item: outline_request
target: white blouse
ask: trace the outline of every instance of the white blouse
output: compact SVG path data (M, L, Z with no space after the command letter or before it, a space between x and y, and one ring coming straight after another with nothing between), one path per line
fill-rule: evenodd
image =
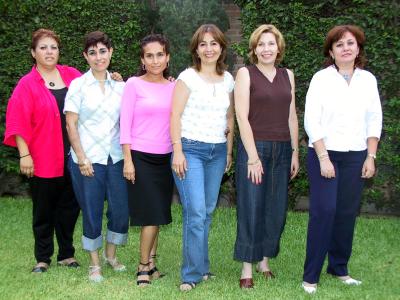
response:
M349 85L343 77L334 66L330 66L316 73L312 79L307 94L306 99L304 121L305 129L309 137L309 146L313 148L313 143L323 138L326 150L343 151L361 151L367 149L367 137L374 137L380 138L382 127L382 110L378 91L376 78L368 71L356 68Z
M193 68L188 68L179 75L178 80L182 80L186 85L190 91L190 95L183 112L181 119L181 136L193 140L209 143L222 143L226 141L225 131L227 127L227 113L230 103L229 95L232 91L234 86L234 80L231 74L225 71L223 81L216 83L209 83L205 81L200 76Z

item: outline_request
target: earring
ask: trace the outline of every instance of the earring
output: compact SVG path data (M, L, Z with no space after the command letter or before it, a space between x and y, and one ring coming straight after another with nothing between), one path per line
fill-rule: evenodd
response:
M146 70L146 68L144 64L142 66L142 70Z
M167 62L167 68L169 68L169 62Z

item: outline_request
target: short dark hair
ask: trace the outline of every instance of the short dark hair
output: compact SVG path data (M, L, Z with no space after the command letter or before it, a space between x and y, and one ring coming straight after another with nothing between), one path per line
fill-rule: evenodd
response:
M355 37L357 44L359 48L359 53L355 60L354 66L360 68L364 68L366 64L366 58L364 49L365 41L365 35L362 29L355 25L338 25L330 29L326 37L324 44L323 52L325 59L324 65L327 66L334 64L334 59L331 57L330 52L332 49L333 44L342 38L346 32L350 32Z
M108 48L106 49L111 49L112 47L112 42L111 40L106 33L99 31L94 31L85 35L84 42L84 48L83 52L87 53L88 49L93 46L95 46L99 43L105 44L104 45Z
M216 42L218 42L221 47L221 54L217 61L216 69L217 75L222 75L226 69L225 61L227 54L227 41L224 35L220 29L216 25L212 24L204 24L199 27L196 31L192 37L190 45L190 49L193 63L193 67L199 72L201 68L201 61L197 54L197 50L198 46L202 41L206 33L210 33L212 35Z

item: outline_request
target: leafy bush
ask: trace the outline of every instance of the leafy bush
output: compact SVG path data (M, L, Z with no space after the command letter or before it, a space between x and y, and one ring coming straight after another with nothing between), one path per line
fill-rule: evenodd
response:
M125 77L130 76L137 71L139 60L139 51L138 42L143 35L149 31L147 23L142 22L141 17L147 13L139 1L120 0L112 1L100 0L96 1L84 0L77 1L61 0L16 0L14 1L0 1L0 8L1 21L0 30L0 51L1 55L0 66L1 73L0 80L0 137L4 137L5 111L8 99L19 78L28 72L32 66L32 61L30 53L30 47L31 33L41 27L54 29L61 37L61 50L60 63L73 66L84 72L87 68L87 64L82 55L82 44L84 35L88 32L96 30L101 30L107 33L113 41L114 51L111 68L118 71ZM0 144L0 172L18 172L15 149Z
M325 35L332 26L340 24L356 24L364 29L367 37L366 53L369 61L367 67L378 79L381 98L384 108L384 128L377 163L379 169L376 177L369 183L364 195L364 200L374 202L377 208L400 208L400 180L398 174L400 174L400 145L399 136L400 132L399 117L400 101L399 94L400 80L399 76L400 46L399 24L400 4L395 1L377 1L355 0L344 1L332 0L317 1L313 0L282 1L261 0L257 1L245 0L234 1L242 8L241 16L243 31L243 42L235 46L235 50L239 55L246 56L248 45L248 39L252 31L259 25L265 23L271 23L276 25L284 35L288 47L282 65L294 70L296 78L296 98L300 125L303 124L303 119L305 95L312 76L316 71L322 68L323 57L322 48ZM292 206L296 197L308 194L307 174L303 169L299 177L291 183L290 190ZM300 135L302 148L306 147L306 135L301 125ZM303 148L301 152L301 165L304 170L305 152Z

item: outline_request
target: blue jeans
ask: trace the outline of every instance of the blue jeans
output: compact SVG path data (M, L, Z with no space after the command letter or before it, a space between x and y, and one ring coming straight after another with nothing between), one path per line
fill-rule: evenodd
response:
M182 148L186 159L188 170L186 171L185 178L181 180L174 173L174 179L179 192L183 210L183 261L181 269L181 276L182 282L200 282L203 275L209 272L208 242L209 229L211 222L211 216L216 206L222 177L226 166L226 158L227 152L226 143L216 143L218 144L206 143L182 138Z
M279 252L280 239L285 225L288 202L288 187L292 154L291 142L281 141L256 141L256 148L263 167L264 172L261 184L257 185L252 183L251 179L247 178L248 163L248 156L242 142L238 141L238 146L235 177L236 181L237 203L237 233L234 251L234 259L239 261L251 263L260 261L265 257L276 257Z
M82 211L83 221L83 225L82 248L88 251L94 251L102 247L103 238L101 233L104 204L106 198L108 202L108 207L106 215L108 219L106 239L108 243L119 245L126 244L129 223L128 208L127 183L123 176L123 160L114 164L109 156L107 165L93 163L94 177L88 177L82 175L77 164L70 157L69 166L74 190L78 201Z

